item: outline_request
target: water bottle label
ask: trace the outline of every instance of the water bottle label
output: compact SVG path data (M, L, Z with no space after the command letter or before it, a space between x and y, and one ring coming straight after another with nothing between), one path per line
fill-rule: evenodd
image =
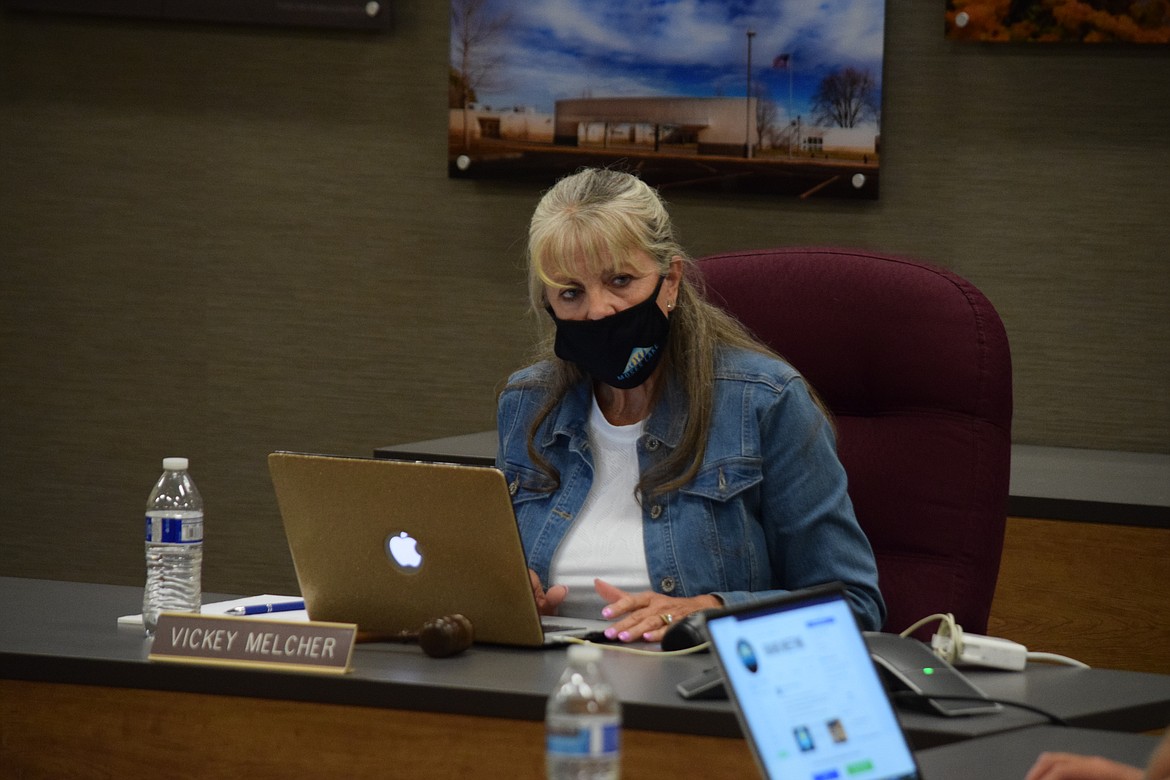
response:
M575 728L549 728L546 737L547 752L551 754L580 757L598 757L617 756L619 749L620 724L610 722L585 725Z
M185 544L203 542L203 515L192 517L152 517L148 515L145 519L146 523L145 534L145 541L168 544Z

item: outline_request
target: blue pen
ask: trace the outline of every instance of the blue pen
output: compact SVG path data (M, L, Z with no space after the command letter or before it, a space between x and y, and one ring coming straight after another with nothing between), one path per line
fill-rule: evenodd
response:
M306 609L303 599L298 601L280 602L265 604L255 604L251 605L234 607L227 610L226 614L233 615L242 616L300 610Z

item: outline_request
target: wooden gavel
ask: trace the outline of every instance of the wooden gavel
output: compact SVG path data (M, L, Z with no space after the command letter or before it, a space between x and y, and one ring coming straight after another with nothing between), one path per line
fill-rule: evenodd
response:
M471 621L460 613L427 620L418 631L401 631L397 633L381 633L358 630L356 642L386 642L417 643L428 656L435 658L453 657L470 647L474 640L474 631Z

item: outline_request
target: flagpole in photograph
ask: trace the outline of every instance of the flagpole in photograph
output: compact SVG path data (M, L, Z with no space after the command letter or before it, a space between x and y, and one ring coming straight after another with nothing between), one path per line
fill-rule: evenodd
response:
M773 68L783 68L787 71L788 79L788 96L787 119L789 124L788 143L788 156L792 157L792 143L793 129L797 126L792 116L793 96L792 55L788 52L775 57L773 61Z
M745 101L745 157L749 159L752 157L751 130L751 78L752 74L751 65L752 39L756 33L750 29L746 32L747 38L747 89Z
M791 54L787 54L784 61L788 77L788 112L790 121L792 121L793 95L793 66ZM792 157L792 136L790 133L789 152L789 156Z

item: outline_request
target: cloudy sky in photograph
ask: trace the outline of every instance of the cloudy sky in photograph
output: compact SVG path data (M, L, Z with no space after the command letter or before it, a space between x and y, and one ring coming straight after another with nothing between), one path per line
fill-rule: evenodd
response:
M586 97L631 96L743 97L747 89L748 30L755 31L751 44L753 86L764 85L783 116L787 114L791 78L793 114L809 115L809 100L823 77L846 66L868 71L880 86L886 0L479 0L481 19L499 22L500 32L493 41L474 50L477 62L496 61L490 76L477 90L479 103L493 107L522 106L551 114L557 99ZM453 14L451 65L459 68L458 46L459 30ZM788 55L787 67L773 67L782 55ZM454 10L472 0L451 0Z

